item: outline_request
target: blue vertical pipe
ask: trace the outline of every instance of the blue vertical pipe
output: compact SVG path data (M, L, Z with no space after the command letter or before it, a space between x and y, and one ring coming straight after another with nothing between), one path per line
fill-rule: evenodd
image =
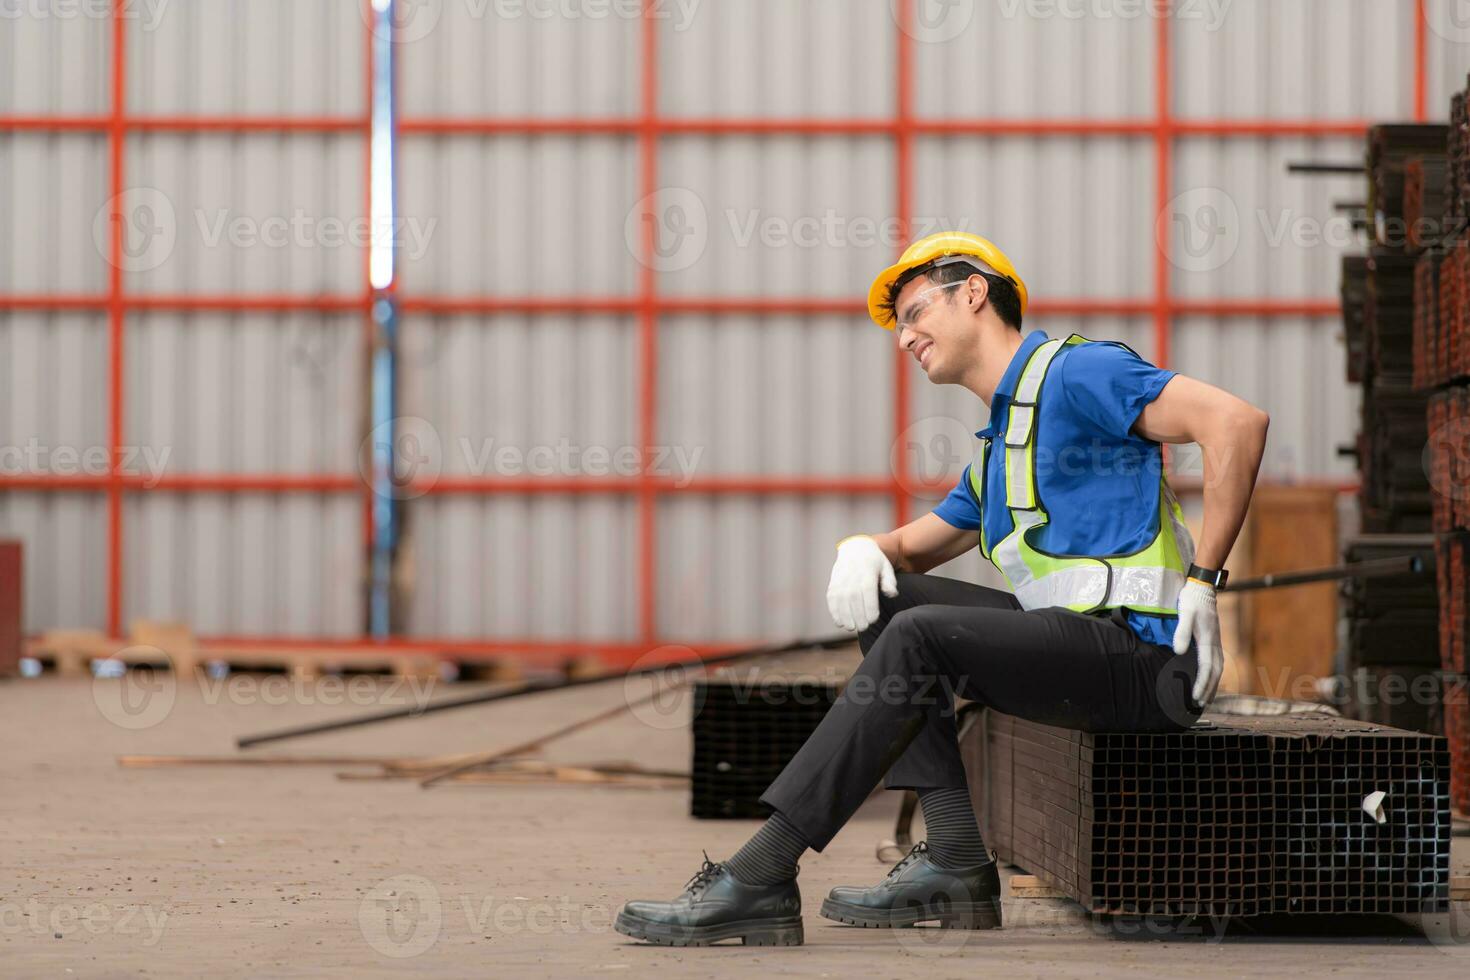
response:
M373 335L370 381L372 483L371 548L369 599L369 634L377 639L392 636L392 570L399 534L399 506L395 474L395 447L397 443L397 309L390 290L394 275L394 96L393 34L394 0L372 0L374 29L371 33L374 57L370 114L370 210L369 281L374 293L371 316Z

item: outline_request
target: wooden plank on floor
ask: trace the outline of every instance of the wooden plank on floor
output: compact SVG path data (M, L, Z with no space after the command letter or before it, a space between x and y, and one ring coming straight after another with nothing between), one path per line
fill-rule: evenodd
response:
M1068 897L1064 892L1046 885L1033 875L1014 875L1009 879L1011 896L1015 898L1056 899Z

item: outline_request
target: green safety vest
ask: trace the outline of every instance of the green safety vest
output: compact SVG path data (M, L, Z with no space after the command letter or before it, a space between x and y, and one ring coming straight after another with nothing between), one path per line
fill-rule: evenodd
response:
M1081 613L1124 607L1143 613L1173 615L1194 554L1194 543L1184 522L1181 507L1161 471L1159 481L1159 529L1147 546L1131 555L1055 555L1040 550L1035 543L1036 533L1051 520L1037 495L1036 436L1039 400L1052 359L1065 347L1092 342L1074 333L1065 340L1049 340L1035 349L1025 365L1009 410L1003 441L1006 500L1015 527L992 550L987 543L984 522L984 478L990 439L982 439L970 470L971 487L981 511L980 546L982 553L1002 572L1024 610L1061 606Z

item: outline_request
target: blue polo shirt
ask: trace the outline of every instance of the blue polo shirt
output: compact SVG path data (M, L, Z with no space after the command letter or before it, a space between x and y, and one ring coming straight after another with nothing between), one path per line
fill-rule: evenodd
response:
M1132 553L1146 546L1158 531L1160 514L1158 482L1163 460L1160 445L1130 431L1140 412L1156 397L1175 373L1154 367L1122 344L1099 342L1062 348L1051 363L1041 397L1036 434L1037 491L1051 520L1031 537L1042 550L1059 555L1104 555ZM988 545L993 547L1014 529L1006 504L1003 441L1007 412L1023 369L1032 352L1049 338L1039 329L1026 335L1003 375L992 401L989 425L975 434L994 441L987 455L984 523ZM955 528L979 531L981 510L972 490L968 465L958 484L934 512ZM1171 645L1177 616L1148 615L1127 610L1124 614L1131 627L1146 642Z

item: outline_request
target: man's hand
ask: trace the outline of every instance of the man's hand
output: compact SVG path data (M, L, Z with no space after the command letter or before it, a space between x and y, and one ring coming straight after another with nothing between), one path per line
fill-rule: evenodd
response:
M1198 660L1198 669L1192 692L1193 700L1203 709L1213 700L1223 671L1224 657L1221 642L1215 590L1210 586L1191 577L1180 592L1178 603L1178 623L1173 640L1173 649L1177 656L1188 652L1191 639L1195 640Z
M838 628L860 633L879 618L879 589L884 595L895 597L898 593L894 567L872 536L860 535L846 539L839 545L827 592L829 612Z

